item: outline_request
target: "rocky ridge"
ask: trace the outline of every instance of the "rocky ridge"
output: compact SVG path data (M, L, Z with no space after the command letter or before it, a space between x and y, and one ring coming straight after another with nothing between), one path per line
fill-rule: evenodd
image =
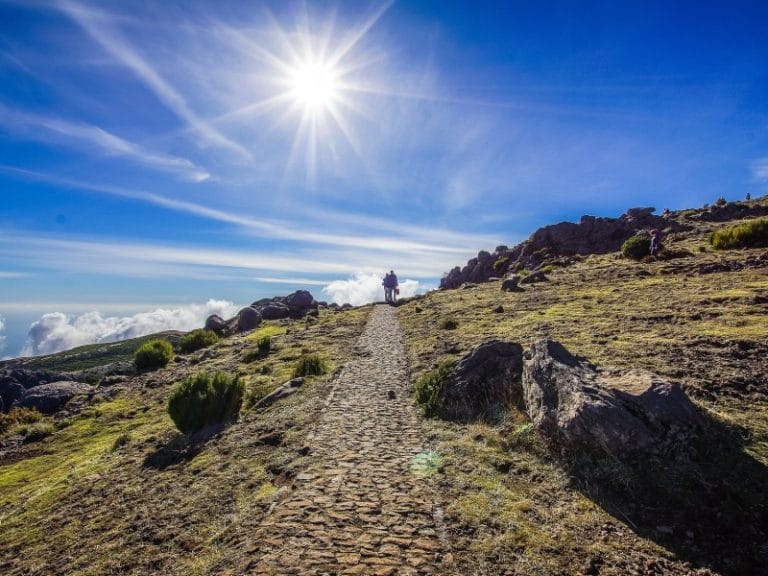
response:
M571 264L574 258L592 254L604 254L618 251L625 240L638 233L655 229L661 230L664 236L691 230L693 222L723 222L736 219L759 217L768 214L768 207L761 204L759 199L746 202L732 202L696 210L666 211L661 215L655 214L656 209L652 207L631 208L617 218L599 217L584 215L578 223L564 222L539 228L525 241L512 248L502 245L495 248L493 252L481 251L463 267L455 266L440 282L440 289L455 289L466 283L479 283L525 269L534 271L546 264L564 265Z

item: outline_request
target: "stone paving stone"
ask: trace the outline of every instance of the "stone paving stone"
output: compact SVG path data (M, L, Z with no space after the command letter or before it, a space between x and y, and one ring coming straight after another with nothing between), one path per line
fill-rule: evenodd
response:
M255 574L358 574L388 576L394 574L418 575L439 573L447 576L453 573L451 565L441 559L451 557L446 538L440 539L433 515L434 502L429 479L418 478L409 471L412 458L427 448L409 391L407 362L400 328L393 307L378 305L373 309L368 323L355 348L359 355L344 367L336 382L331 398L307 443L314 462L295 479L293 489L286 494L256 531L251 559Z

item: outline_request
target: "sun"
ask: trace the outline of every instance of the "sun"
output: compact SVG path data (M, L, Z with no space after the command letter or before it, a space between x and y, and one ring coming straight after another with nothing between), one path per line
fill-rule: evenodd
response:
M332 108L339 95L338 73L330 64L323 62L309 62L300 65L293 69L290 74L291 94L296 103L302 106L308 111L316 113Z

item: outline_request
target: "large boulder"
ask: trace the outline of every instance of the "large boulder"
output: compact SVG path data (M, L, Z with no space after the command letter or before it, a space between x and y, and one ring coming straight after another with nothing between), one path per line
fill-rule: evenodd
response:
M311 293L305 290L299 290L285 297L284 303L293 311L308 309L312 307L315 301Z
M206 330L211 330L219 336L227 336L228 326L226 321L218 315L215 314L208 317L206 321L204 326Z
M501 285L501 291L518 291L523 290L519 287L520 279L521 279L520 275L513 274L504 279Z
M264 320L272 320L286 318L290 316L290 309L284 304L276 302L260 307L259 311Z
M10 380L12 381L0 382L0 411L9 411L16 401L21 398L25 390L23 386L17 382Z
M262 315L258 310L252 307L246 307L239 311L237 318L237 325L238 331L243 332L251 330L259 326L262 321Z
M631 372L617 375L605 374L584 360L573 356L559 343L549 340L535 342L523 369L522 384L526 408L534 426L557 447L569 450L580 449L605 452L617 458L630 457L639 452L664 450L682 437L695 431L701 424L701 416L679 385L665 381L648 372Z
M522 368L522 348L520 344L495 340L490 340L479 345L456 365L450 378L443 385L438 399L441 415L446 418L467 421L482 419L495 419L507 406L518 404L521 399L520 376Z
M19 400L18 405L29 408L33 408L43 413L52 413L61 408L73 397L93 392L94 388L90 385L79 382L69 381L61 381L42 385L27 389Z

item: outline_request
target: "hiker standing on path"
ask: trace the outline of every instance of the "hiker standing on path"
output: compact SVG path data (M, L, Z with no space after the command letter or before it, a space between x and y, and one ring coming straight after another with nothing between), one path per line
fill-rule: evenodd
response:
M660 247L660 235L658 231L654 229L651 233L650 246L650 253L651 257L656 258Z
M382 283L384 287L385 293L385 302L390 304L394 304L396 300L396 296L398 285L398 280L393 270L389 270L391 271L385 275Z

